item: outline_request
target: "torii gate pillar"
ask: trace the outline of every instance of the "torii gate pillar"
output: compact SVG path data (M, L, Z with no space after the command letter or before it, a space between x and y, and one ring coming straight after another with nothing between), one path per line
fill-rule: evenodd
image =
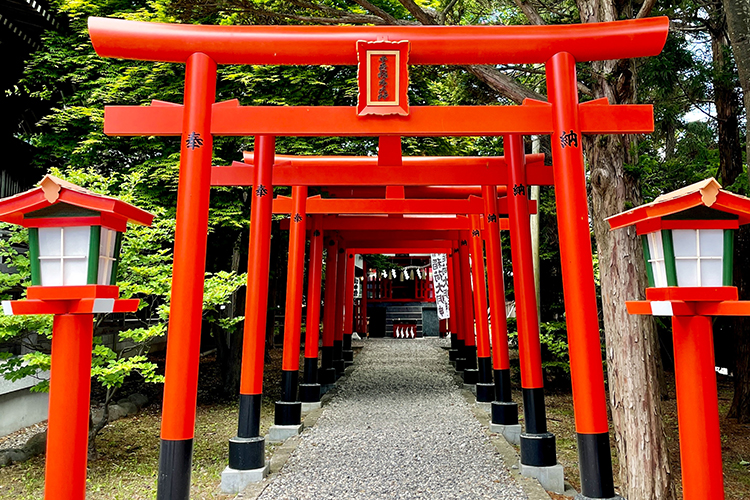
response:
M561 262L570 362L578 447L582 495L594 499L621 498L615 496L613 481L606 400L592 258L586 185L582 146L575 59L570 53L561 52L551 57L546 63L548 97L553 109L553 132L551 137Z

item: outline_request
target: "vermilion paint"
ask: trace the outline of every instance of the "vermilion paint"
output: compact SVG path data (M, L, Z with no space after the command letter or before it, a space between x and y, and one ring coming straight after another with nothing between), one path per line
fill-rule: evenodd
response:
M306 323L305 358L317 358L318 354L320 319L322 264L324 240L322 225L322 215L313 216L313 229L310 236L310 255L308 269L308 284Z
M490 358L490 349L488 325L486 284L485 279L483 240L479 220L479 215L471 215L470 220L472 228L470 237L471 269L472 273L474 304L474 316L476 319L476 332L477 356L480 358Z
M338 243L333 237L325 237L327 254L326 259L326 273L324 302L325 306L324 310L323 341L322 345L325 347L333 347L334 337L336 310L336 297L338 246Z
M676 385L683 489L684 500L724 500L724 494L717 389L716 381L712 319L706 316L675 316L672 318L675 364L675 381Z
M343 334L351 335L353 332L353 319L354 297L355 264L355 255L347 251L345 254L346 256L347 268L346 273L345 304L343 324Z
M524 150L522 137L518 135L510 135L503 138L509 165L510 186L509 215L514 286L516 302L518 337L522 387L529 389L543 387L544 382L542 368L541 351L536 293L534 279L534 269L528 203L528 193L529 187L525 177Z
M308 189L304 186L293 186L292 193L296 211L292 216L289 243L287 284L282 369L286 371L294 371L299 369L299 360L301 321L301 311L304 275L304 265L306 234L306 214L305 207Z
M216 76L216 62L204 54L196 53L187 58L185 88L185 105L187 109L182 128L180 166L178 189L170 318L168 331L161 438L167 440L179 440L192 439L194 434L201 332L210 186L210 175L213 147L211 131L211 106L215 98ZM191 133L193 139L203 139L200 147L188 148Z
M85 498L87 463L93 331L93 314L60 314L54 316L53 325L47 442L44 499L49 500L81 500Z
M464 322L463 325L465 346L476 346L474 308L471 279L471 268L469 260L469 243L471 236L470 231L461 231L462 237L459 244L460 275L460 288L462 296L461 304Z
M498 370L509 369L508 337L505 304L505 297L499 217L497 207L497 190L495 186L483 186L483 199L485 206L485 228L484 232L486 256L489 299L491 314L491 326L492 348L493 369Z
M578 95L575 60L570 53L558 53L547 62L546 67L549 100L553 104L554 116L554 131L551 142L555 175L555 188L562 273L571 369L571 374L577 432L585 434L608 433L607 406L606 401L592 259L585 174L582 150L581 131L578 118ZM562 147L561 137L572 132L578 136L578 147Z
M457 64L543 63L559 52L567 51L578 61L603 60L650 56L660 53L668 33L669 19L664 17L586 24L535 26L428 26L411 27L401 26L377 27L341 26L214 26L163 24L91 17L88 22L90 37L99 56L170 62L185 62L193 53L203 52L221 64L291 65L357 65L356 42L360 40L408 40L410 44L409 63L414 65Z
M268 290L268 281L270 258L270 239L271 231L273 184L272 185L273 162L275 150L275 137L259 136L256 140L256 152L257 178L252 195L249 252L252 258L248 259L248 276L243 346L242 370L240 390L241 394L253 395L262 393Z

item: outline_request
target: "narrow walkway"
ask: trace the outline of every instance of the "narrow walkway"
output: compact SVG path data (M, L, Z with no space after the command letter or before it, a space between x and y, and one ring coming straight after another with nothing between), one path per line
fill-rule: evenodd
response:
M443 499L526 499L526 495L510 476L505 465L462 396L440 341L436 339L412 340L370 339L356 358L355 369L342 384L314 427L305 430L300 443L284 467L259 498L264 500L279 499L407 499L418 498Z

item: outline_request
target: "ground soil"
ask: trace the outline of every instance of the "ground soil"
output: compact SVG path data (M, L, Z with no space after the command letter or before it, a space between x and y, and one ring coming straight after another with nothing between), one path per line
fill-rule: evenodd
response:
M149 385L133 380L122 389L121 398L135 392L147 393L151 402L139 415L119 420L107 426L98 437L99 459L88 464L88 500L151 499L155 496L158 461L161 406L161 386ZM235 434L238 407L236 399L226 400L220 394L220 377L213 356L206 356L201 361L191 498L228 500L231 496L220 494L218 485L221 471L227 465L227 440ZM750 426L725 419L733 394L731 379L719 376L719 395L726 496L727 500L750 500ZM557 436L558 461L564 466L567 480L579 490L578 461L572 399L569 389L557 381L557 388L547 390L548 429ZM44 455L25 462L0 469L0 500L37 499L43 497ZM270 350L270 360L267 364L264 386L267 393L264 397L261 432L266 432L273 419L273 404L280 396L281 349ZM673 377L667 374L671 388L671 398L663 403L664 418L676 485L681 499L678 429ZM613 447L613 465L617 471L617 454ZM514 393L514 400L522 401L519 391ZM274 447L268 444L266 453L273 454ZM94 390L94 399L101 398L101 392ZM615 472L615 483L619 487L619 479ZM552 494L554 500L566 498ZM518 379L514 376L514 384L518 385Z

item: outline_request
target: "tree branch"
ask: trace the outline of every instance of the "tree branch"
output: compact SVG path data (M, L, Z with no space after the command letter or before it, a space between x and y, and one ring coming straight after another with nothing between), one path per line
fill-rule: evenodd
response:
M382 9L374 5L367 0L353 0L356 4L375 15L381 18L388 24L392 24L396 25L402 23L394 17Z
M639 11L636 16L636 19L644 18L649 16L657 0L644 0L644 1Z
M454 7L458 0L450 0L450 1L438 15L438 18L439 24L444 25L446 21L447 16L451 11L453 7Z
M437 24L436 21L432 15L428 13L416 4L414 0L398 0L421 24L426 25L433 25Z
M546 101L546 97L525 87L512 78L500 72L494 67L486 65L473 65L465 67L470 73L505 97L518 104L527 98Z
M516 4L523 12L529 20L532 25L544 25L546 24L534 6L532 6L528 0L514 0Z

